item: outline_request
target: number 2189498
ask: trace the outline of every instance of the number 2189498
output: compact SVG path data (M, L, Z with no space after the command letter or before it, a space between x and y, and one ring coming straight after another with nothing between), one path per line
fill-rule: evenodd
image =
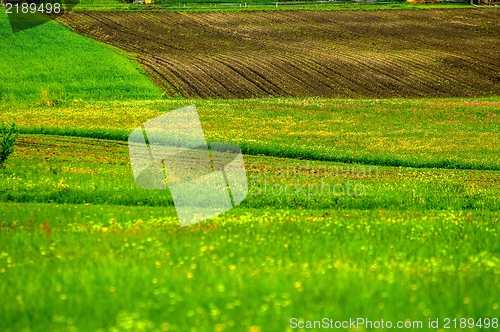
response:
M32 4L24 3L21 4L17 3L13 4L8 2L6 5L6 14L26 14L43 13L50 14L52 13L57 14L61 13L62 9L60 3L43 3L39 4L31 3Z

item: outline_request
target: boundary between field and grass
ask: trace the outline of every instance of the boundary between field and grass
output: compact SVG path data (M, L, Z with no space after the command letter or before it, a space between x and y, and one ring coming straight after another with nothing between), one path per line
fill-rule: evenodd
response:
M361 164L379 166L452 169L500 171L500 164L477 161L469 161L463 158L455 158L446 156L429 159L413 158L409 159L396 155L383 155L351 154L347 151L337 151L327 150L323 151L320 147L311 149L311 145L307 148L296 146L277 144L270 144L266 141L248 141L242 139L232 142L239 145L243 153L247 155L257 155L304 160ZM57 127L41 123L36 125L18 126L19 133L23 135L50 135L54 136L96 139L120 142L127 145L129 135L134 128L104 127L81 127L77 126ZM478 101L499 103L500 97L486 97L482 98L432 98L433 101ZM180 99L174 98L168 100L174 103L173 108L183 105L196 104L204 99ZM39 109L40 105L10 105L0 103L0 107L4 106L8 114L20 107ZM156 111L166 112L167 110L152 105L162 104L167 100L150 100L142 106L151 105ZM359 101L359 99L338 99L339 102ZM258 98L262 102L275 100L275 98ZM244 103L255 99L232 100ZM389 98L382 100L397 102L398 98ZM362 99L366 102L380 101L378 99ZM96 107L103 106L101 102L96 101ZM63 104L52 109L63 108ZM424 101L428 99L413 99L408 100L419 100ZM118 106L124 103L116 101ZM126 103L121 107L128 107ZM14 116L10 119L15 120Z
M155 3L149 5L133 3L125 3L117 0L115 3L96 2L88 3L84 0L72 10L77 12L94 11L127 11L178 12L207 12L250 11L299 10L412 10L431 9L476 8L465 0L444 0L438 3L411 4L400 0L385 1L369 0L335 0L287 1L252 1L244 0L228 2L220 1L196 1Z
M381 2L369 1L355 1L351 2L337 1L299 1L295 2L291 1L278 1L274 2L250 3L240 3L236 2L220 3L215 2L211 3L179 3L169 4L156 9L160 11L242 11L247 10L251 11L256 10L349 10L384 10L388 9L397 10L405 9L409 10L434 8L432 9L453 8L457 8L472 7L467 3L450 3L419 5L408 4L396 1L385 1Z

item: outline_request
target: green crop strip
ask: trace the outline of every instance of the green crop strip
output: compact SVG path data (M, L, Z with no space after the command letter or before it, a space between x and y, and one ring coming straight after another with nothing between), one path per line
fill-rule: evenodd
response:
M0 116L0 121L16 121L22 132L28 134L40 134L63 135L126 141L130 132L144 121L169 111L196 102L208 141L229 141L240 144L246 154L262 154L270 156L391 166L428 167L468 169L500 170L498 147L500 143L500 102L498 98L476 99L403 99L369 100L325 99L314 98L298 99L277 99L223 100L177 100L118 102L76 102L54 108L37 106L5 106Z

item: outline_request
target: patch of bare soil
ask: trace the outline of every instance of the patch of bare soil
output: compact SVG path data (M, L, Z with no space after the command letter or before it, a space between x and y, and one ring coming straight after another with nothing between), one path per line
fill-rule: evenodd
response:
M59 17L59 21L77 32L133 53L151 78L170 95L207 98L240 98L282 96L361 97L462 97L500 95L500 11L492 9L453 9L449 10L375 11L273 11L196 13L72 12Z

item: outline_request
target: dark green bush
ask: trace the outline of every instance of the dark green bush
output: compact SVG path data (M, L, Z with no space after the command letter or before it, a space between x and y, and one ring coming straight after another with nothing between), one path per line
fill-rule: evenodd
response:
M8 158L14 151L14 146L18 135L18 131L15 123L12 123L10 127L6 126L2 124L0 129L0 133L2 137L0 144L0 168L3 167Z

